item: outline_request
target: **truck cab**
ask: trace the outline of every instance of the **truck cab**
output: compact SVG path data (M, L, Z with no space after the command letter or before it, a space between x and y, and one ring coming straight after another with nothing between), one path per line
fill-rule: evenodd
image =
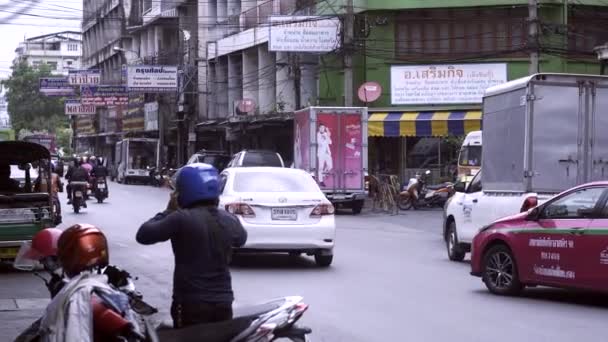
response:
M473 131L466 136L459 152L458 165L458 175L457 177L459 181L470 182L481 167L482 145L482 131Z

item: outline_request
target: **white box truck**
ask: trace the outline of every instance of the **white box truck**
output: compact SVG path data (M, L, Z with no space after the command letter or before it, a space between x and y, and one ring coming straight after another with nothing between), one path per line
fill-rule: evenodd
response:
M465 188L463 183L456 184L457 192L445 206L443 232L449 258L459 262L470 249L471 242L480 229L498 219L524 211L544 202L554 195L564 190L590 181L605 180L608 176L608 119L608 77L603 76L564 74L537 74L486 89L483 101L483 142L481 170Z
M159 139L149 138L129 138L118 141L116 145L115 155L117 168L117 174L116 178L118 182L127 184L135 182L140 183L148 183L150 180L150 172L148 168L158 167L159 161Z
M366 196L365 183L365 174L368 169L367 107L310 107L295 112L294 123L294 167L305 170L315 177L321 189L335 206L351 208L354 214L360 213L363 207Z

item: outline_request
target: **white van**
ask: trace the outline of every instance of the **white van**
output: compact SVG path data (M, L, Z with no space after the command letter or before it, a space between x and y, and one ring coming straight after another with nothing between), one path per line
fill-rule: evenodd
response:
M482 142L482 131L472 131L466 136L459 153L458 164L458 180L464 182L469 183L481 168Z

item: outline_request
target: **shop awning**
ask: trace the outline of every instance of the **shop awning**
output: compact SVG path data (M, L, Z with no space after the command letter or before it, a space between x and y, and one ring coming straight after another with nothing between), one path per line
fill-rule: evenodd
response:
M368 121L368 135L378 137L388 137L411 136L425 137L440 136L460 136L465 135L469 132L481 129L481 111L439 111L435 112L401 112L375 113L370 115Z

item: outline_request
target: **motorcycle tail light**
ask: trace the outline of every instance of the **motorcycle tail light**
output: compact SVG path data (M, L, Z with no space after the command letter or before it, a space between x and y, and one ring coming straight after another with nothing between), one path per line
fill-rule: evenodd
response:
M310 216L313 217L320 217L326 215L332 215L335 213L335 209L333 205L331 204L320 204L315 207L312 211Z
M525 212L537 206L538 204L538 200L536 196L529 196L531 197L527 197L522 206L520 212Z
M271 341L274 337L273 333L277 326L276 324L272 323L265 323L267 324L263 324L256 330L255 337L258 338L266 337L268 341Z
M252 218L256 216L254 210L248 204L242 203L233 203L231 204L227 204L225 207L226 211L227 211L235 215L237 215L245 217Z

